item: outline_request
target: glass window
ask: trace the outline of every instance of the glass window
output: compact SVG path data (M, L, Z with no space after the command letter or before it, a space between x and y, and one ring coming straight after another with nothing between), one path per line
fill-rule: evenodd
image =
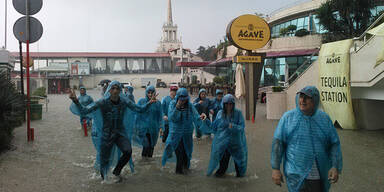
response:
M94 74L100 74L109 73L109 67L107 67L106 60L106 58L89 58L89 60L91 67L91 73Z
M107 65L109 66L111 74L112 73L125 73L126 71L126 66L125 59L121 58L108 58L107 61Z
M144 65L144 59L130 58L128 59L127 60L127 65L129 73L144 73L145 70Z
M172 71L171 60L167 58L163 58L162 60L163 64L163 72L166 73L171 73Z
M304 18L299 18L298 20L297 29L302 29L304 25Z

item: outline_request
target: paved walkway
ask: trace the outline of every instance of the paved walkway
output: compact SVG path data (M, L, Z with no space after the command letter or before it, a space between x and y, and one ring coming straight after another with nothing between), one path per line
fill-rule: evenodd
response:
M43 191L56 192L79 191L194 191L202 192L207 191L260 191L264 192L287 191L286 187L279 187L272 184L270 162L270 147L273 133L278 121L265 120L265 104L260 104L257 108L256 124L247 121L246 130L249 153L247 174L245 178L236 178L230 175L222 179L204 176L209 162L211 138L205 138L199 141L195 140L191 174L184 176L174 174L174 164L168 164L164 169L160 165L160 161L163 150L163 144L159 141L155 149L154 159L150 161L141 160L140 149L134 149L133 155L136 171L133 175L126 168L123 172L124 179L122 183L109 185L100 183L101 179L92 167L95 159L95 153L90 137L84 137L77 117L71 114L68 109L70 102L66 95L50 95L49 113L43 113L43 121L33 121L31 126L35 128L36 140L32 143L26 143L25 125L15 129L14 149L0 155L0 192L18 192ZM372 192L377 191L383 191L384 177L384 131L371 132L363 131L353 131L339 130L342 146L344 162L344 168L339 182L333 186L331 191L355 191L359 192L366 191ZM143 95L143 88L135 91L136 100ZM89 91L94 98L99 98L99 90ZM164 96L168 89L160 89L160 96Z

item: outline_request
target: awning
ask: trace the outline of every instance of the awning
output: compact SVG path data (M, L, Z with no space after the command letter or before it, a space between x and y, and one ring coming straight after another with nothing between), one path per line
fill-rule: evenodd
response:
M211 63L210 61L206 62L178 62L177 61L176 66L181 67L204 67Z
M226 67L230 64L232 64L232 57L226 57L228 58L223 58L212 62L207 66L209 67Z
M47 67L43 67L38 69L39 71L44 72L67 72L70 70L66 67L59 67L53 66L49 66Z
M289 56L295 56L312 55L314 53L318 54L319 50L319 49L314 48L316 49L310 49L298 50L280 51L266 52L266 57L272 57Z

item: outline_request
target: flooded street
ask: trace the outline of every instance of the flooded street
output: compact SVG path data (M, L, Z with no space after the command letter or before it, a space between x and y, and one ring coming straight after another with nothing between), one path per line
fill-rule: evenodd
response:
M248 167L246 177L238 178L230 174L224 178L209 177L205 176L209 161L211 138L207 137L200 140L194 140L194 149L190 175L175 175L175 163L168 163L165 167L161 167L161 157L163 153L163 144L159 138L154 154L154 158L150 160L141 160L141 149L133 147L133 158L135 166L135 173L131 173L126 166L122 174L124 179L121 183L113 184L102 184L99 174L95 172L93 165L96 155L90 136L86 138L80 127L79 118L71 113L68 108L71 102L67 95L49 95L49 102L48 113L43 106L43 120L31 122L31 127L35 128L35 142L26 143L26 125L15 129L14 134L13 149L0 155L0 192L44 191L55 192L80 191L154 191L158 192L179 191L195 191L199 192L208 191L287 191L286 186L280 187L274 185L271 180L270 149L273 133L278 121L265 120L265 104L258 105L256 124L247 121L246 127L248 147ZM384 132L350 131L337 130L341 140L344 166L342 174L338 183L331 187L331 191L383 191L384 177ZM139 88L134 91L136 101L144 95L144 88ZM99 89L87 91L96 100L101 97ZM159 99L168 94L168 89L160 89Z

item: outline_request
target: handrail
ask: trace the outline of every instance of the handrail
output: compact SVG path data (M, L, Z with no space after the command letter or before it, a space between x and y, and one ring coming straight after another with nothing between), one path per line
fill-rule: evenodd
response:
M362 48L363 48L365 44L367 44L370 39L372 39L373 36L367 40L366 36L367 36L369 30L371 30L375 25L376 27L376 24L384 18L384 13L380 15L366 30L358 37L353 38L354 42L354 51L357 52ZM363 39L363 43L357 50L357 45L356 41L361 41L361 39Z
M290 80L295 78L294 77L298 78L299 76L298 72L297 74L296 72L304 68L311 60L314 55L318 53L319 52L313 52L315 53L311 53L313 54L306 60L304 62L300 67L295 70L294 74L291 75L288 79L286 83L288 83L288 85L292 83L289 83L292 81ZM310 65L306 67L307 69ZM306 69L302 70L305 71L305 70ZM319 49L318 47L317 49Z
M370 30L383 18L384 18L384 13L382 13L367 29L362 33L364 34L362 34L358 37L353 39L355 40L359 40L365 37L365 36L368 32Z

